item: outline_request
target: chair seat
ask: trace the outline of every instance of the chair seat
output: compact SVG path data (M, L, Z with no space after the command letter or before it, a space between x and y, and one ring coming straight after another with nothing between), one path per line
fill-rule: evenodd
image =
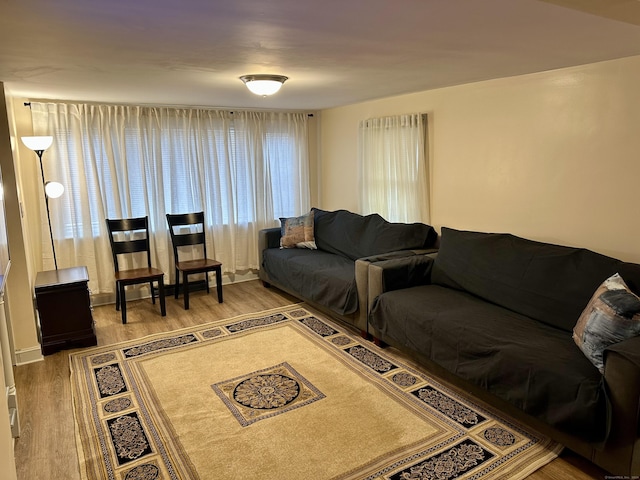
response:
M139 268L137 269L121 270L115 274L115 278L117 282L122 282L126 283L128 282L139 283L147 279L151 279L158 278L164 276L164 271L154 268Z
M177 269L183 272L190 273L194 273L208 271L221 267L221 262L204 258L206 259L199 259L183 261L179 261L176 265Z

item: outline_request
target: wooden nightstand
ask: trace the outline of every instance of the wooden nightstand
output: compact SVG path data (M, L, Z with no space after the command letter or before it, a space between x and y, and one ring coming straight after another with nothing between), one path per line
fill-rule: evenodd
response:
M92 314L88 284L89 279L87 268L82 266L49 271L38 272L36 277L35 288L36 305L39 317L41 350L44 355L52 354L62 349L92 346L97 344Z

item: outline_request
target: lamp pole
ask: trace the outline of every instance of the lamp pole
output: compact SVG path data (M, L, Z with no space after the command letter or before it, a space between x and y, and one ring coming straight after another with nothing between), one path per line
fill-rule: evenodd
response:
M47 214L48 224L50 236L52 250L55 269L58 270L57 261L55 250L50 216L49 203L49 198L46 192L45 184L46 184L45 180L42 160L42 156L45 150L34 150L39 159L40 166L42 179L43 189Z

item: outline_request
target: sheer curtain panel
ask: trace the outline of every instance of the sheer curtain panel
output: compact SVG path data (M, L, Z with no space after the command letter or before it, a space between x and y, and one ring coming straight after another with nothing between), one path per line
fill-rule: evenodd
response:
M361 207L364 214L377 213L392 222L420 222L429 223L428 167L426 153L426 114L408 114L396 116L369 119L359 122L359 162L361 185Z
M308 115L300 113L229 111L206 109L31 102L34 135L54 135L54 144L47 152L46 176L65 184L66 192L52 207L52 227L60 266L88 265L93 293L113 292L113 270L105 219L148 216L152 235L152 263L165 271L167 283L174 283L171 246L165 214L205 211L209 254L221 262L226 273L242 272L259 267L257 240L258 230L278 225L278 217L300 215L310 209L308 158Z

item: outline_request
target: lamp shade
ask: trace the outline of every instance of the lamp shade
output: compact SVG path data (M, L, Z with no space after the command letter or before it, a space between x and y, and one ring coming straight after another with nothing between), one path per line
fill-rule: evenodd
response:
M264 96L272 95L278 92L288 77L279 75L254 74L256 75L245 75L240 78L251 92L257 95Z
M46 182L44 187L46 195L50 198L57 198L61 196L64 192L64 187L61 183L53 181Z
M52 145L53 137L51 136L25 136L20 138L26 147L32 150L37 151L44 151Z

